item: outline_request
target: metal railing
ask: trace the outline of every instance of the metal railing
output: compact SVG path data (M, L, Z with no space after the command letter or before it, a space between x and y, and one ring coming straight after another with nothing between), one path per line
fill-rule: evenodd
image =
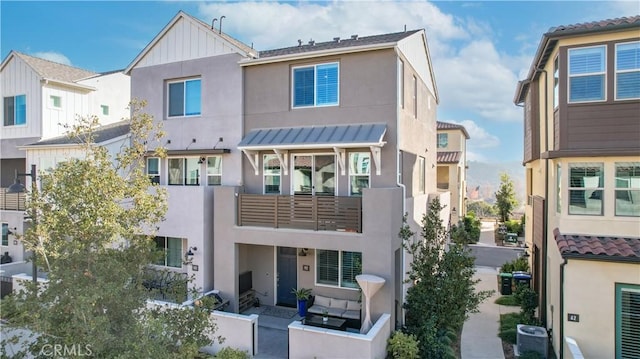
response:
M291 196L279 195L238 194L237 219L239 226L257 226L264 227L335 231L341 231L362 233L362 201L360 197L315 196L307 195L297 195Z
M6 188L0 188L0 210L12 210L25 211L25 205L26 193L6 193Z

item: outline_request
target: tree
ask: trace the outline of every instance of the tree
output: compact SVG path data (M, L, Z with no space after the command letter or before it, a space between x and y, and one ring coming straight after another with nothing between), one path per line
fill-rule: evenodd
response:
M415 336L419 343L421 358L443 358L452 356L449 334L452 330L455 334L460 330L469 313L476 312L479 304L492 293L488 291L475 292L474 288L478 281L473 279L474 271L474 259L470 254L470 250L464 246L452 243L447 247L448 232L443 225L440 215L442 208L439 199L435 199L430 203L428 213L423 216L422 223L421 238L414 241L414 234L405 222L399 234L405 248L412 258L407 282L414 284L408 290L404 307L406 311L406 332Z
M85 157L64 161L49 173L40 173L41 190L31 192L26 208L33 222L22 239L26 249L36 251L37 265L47 272L48 284L38 286L29 282L26 292L18 293L3 299L3 317L9 319L9 325L26 329L34 335L24 352L40 357L46 348L59 348L105 358L140 358L144 357L181 358L195 356L201 346L209 345L216 325L209 320L209 305L190 309L172 307L149 309L145 305L150 292L143 286L145 269L157 256L151 232L162 219L167 208L165 191L151 183L144 170L144 158L148 145L159 143L162 132L149 115L142 112L144 102L133 101L131 105L130 133L132 141L112 159L106 147L93 145L94 130L99 125L96 117L80 119L69 135L80 143ZM156 155L163 156L162 149Z
M467 205L467 213L473 212L479 218L488 217L492 217L496 215L495 208L483 200L479 200L481 201L469 202Z
M496 200L495 207L498 214L500 218L501 222L505 222L509 220L509 217L512 212L518 205L518 201L516 198L513 182L510 177L506 173L502 173L500 179L501 177L501 182L499 190L495 194Z

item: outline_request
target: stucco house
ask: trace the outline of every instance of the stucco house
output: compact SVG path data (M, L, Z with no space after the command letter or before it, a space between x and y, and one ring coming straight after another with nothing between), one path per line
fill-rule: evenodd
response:
M524 164L526 171L528 201L526 207L526 243L530 249L534 288L540 295L540 318L550 333L555 354L559 358L573 358L580 350L585 358L634 358L640 356L640 343L638 339L640 316L640 16L627 17L551 28L542 38L527 77L517 85L514 103L524 106ZM577 346L566 344L567 340L575 340Z
M8 233L22 233L25 194L6 194L5 189L15 182L15 172L24 173L35 163L37 171L53 163L32 162L28 157L23 146L64 135L68 126L73 125L77 116L97 116L101 124L112 124L129 116L127 108L130 99L129 90L129 78L120 71L97 73L31 56L12 50L0 65L0 88L3 119L0 128L0 221L2 225L2 240L0 252L9 252L14 261L23 259L24 253L22 246ZM30 187L30 178L21 178L22 182ZM62 159L59 155L56 159L48 158L54 162Z
M437 185L438 191L449 192L451 196L449 205L451 213L451 224L457 224L466 214L466 184L467 163L466 150L466 142L470 137L465 127L459 124L439 121L437 121Z

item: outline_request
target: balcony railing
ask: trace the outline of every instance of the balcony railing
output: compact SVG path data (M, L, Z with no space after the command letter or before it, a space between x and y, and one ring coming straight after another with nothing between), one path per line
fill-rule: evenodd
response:
M438 182L437 185L437 189L445 190L449 189L449 183L447 182Z
M6 193L7 188L0 188L0 210L12 210L25 211L25 203L26 193Z
M279 228L305 229L312 230L341 231L362 233L362 204L361 197L345 197L298 195L292 196L276 195L238 194L238 211L237 220L239 226L253 226Z

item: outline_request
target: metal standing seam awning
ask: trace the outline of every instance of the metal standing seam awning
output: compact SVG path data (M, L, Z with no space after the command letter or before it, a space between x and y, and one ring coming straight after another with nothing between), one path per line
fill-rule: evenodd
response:
M288 173L288 163L287 158L289 150L320 149L332 148L336 154L342 175L346 175L346 148L370 147L377 175L381 175L381 149L386 143L383 139L386 132L386 124L358 124L356 125L314 126L304 127L294 127L259 129L251 130L237 146L246 156L254 169L255 175L259 175L259 151L273 151L277 156L286 176Z

